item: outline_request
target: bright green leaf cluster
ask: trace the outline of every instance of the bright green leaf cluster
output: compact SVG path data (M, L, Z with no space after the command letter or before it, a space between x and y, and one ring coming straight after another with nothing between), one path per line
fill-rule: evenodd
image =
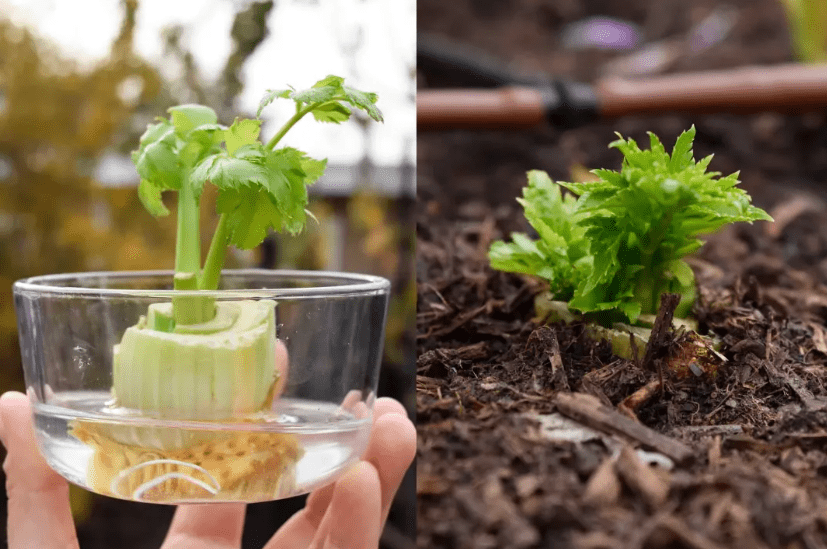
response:
M377 94L359 91L344 85L344 78L329 75L307 90L297 91L291 89L266 92L257 113L279 96L295 100L297 113L267 145L259 141L261 120L237 119L229 128L218 124L215 112L210 108L198 105L186 105L170 108L170 120L161 119L149 127L141 139L139 149L133 153L133 160L140 176L139 196L149 212L157 216L169 214L161 199L162 192L168 190L180 191L183 184L190 185L197 200L204 186L208 181L219 188L217 203L218 212L226 215L230 243L240 248L248 249L257 246L271 229L294 234L301 231L306 223L307 187L323 175L327 160L315 160L298 150L288 147L273 149L276 142L305 114L312 113L318 121L339 123L349 119L351 112L349 105L365 110L374 120L382 121L382 114L376 106Z
M682 317L689 313L695 297L695 276L683 258L703 245L697 236L710 233L729 223L743 221L772 220L766 212L751 205L749 196L737 186L737 173L719 179L719 173L706 171L712 156L695 163L691 149L696 131L693 127L680 135L670 156L658 138L650 133L650 149L642 151L633 140L619 139L610 145L625 154L621 171L594 170L600 181L581 183L554 183L542 172L529 172L529 185L520 201L524 207L527 219L541 237L537 243L520 234L513 234L511 243L495 242L490 251L492 266L497 269L536 275L549 280L555 298L568 300L570 308L611 320L622 318L633 322L642 314L655 314L662 293L679 293L683 297L675 316ZM565 187L579 198L561 197L559 186Z
M159 216L170 214L161 197L164 191L178 192L174 287L181 290L218 288L227 250L230 245L249 250L261 243L270 230L295 234L303 229L307 221L308 186L320 178L326 167L326 160L317 160L294 148L276 146L291 128L306 115L312 113L318 121L340 123L350 118L352 106L364 110L374 119L381 122L383 116L376 106L377 95L349 88L339 76L327 76L308 90L298 91L292 89L268 92L260 103L258 113L277 97L293 99L297 110L266 144L259 140L261 120L238 119L229 127L219 124L214 110L200 105L182 105L169 109L170 117L149 126L132 157L141 179L138 190L141 201L152 215ZM202 266L200 234L200 197L207 182L218 188L216 205L220 218ZM216 310L209 296L173 298L174 322L181 324L196 324L210 321Z
M524 209L525 216L541 237L536 241L521 233L512 233L512 243L493 242L489 255L492 267L501 270L539 276L549 282L551 291L562 300L570 300L583 274L589 271L592 258L589 253L589 245L585 237L585 228L579 225L575 197L571 195L563 196L559 187L544 171L529 171L528 176L529 185L523 189L523 198L517 199Z
M379 97L374 93L363 92L345 85L342 77L330 75L314 84L312 88L297 91L293 89L269 90L262 99L257 112L259 118L263 109L277 98L286 98L294 100L296 104L296 111L311 110L316 121L338 123L348 120L352 112L348 105L363 110L375 121L382 122L383 118L381 113L375 105Z
M139 195L146 208L155 216L169 214L161 199L161 191L170 190L180 191L195 165L208 155L218 151L226 128L217 123L217 116L213 110L199 105L183 105L168 109L171 114L170 120L158 118L156 124L150 125L141 138L139 149L131 154L140 178ZM199 195L202 187L197 187L194 194Z

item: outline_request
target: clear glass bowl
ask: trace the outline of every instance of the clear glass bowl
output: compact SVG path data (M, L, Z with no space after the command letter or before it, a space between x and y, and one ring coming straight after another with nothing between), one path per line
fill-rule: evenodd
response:
M218 291L198 292L172 291L172 272L108 272L39 276L15 282L14 293L26 386L32 404L38 444L49 465L73 483L100 494L130 500L166 503L273 500L303 494L330 482L361 457L368 441L381 360L390 283L376 276L325 272L241 270L225 271ZM170 327L171 308L188 299L219 311L211 325Z

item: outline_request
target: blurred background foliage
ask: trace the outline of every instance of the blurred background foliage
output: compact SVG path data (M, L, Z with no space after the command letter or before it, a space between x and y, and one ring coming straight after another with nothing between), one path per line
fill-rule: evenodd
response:
M819 63L827 61L827 3L823 0L781 0L787 17L791 40L797 58L801 61L811 63Z
M230 30L233 47L217 79L204 78L181 36L188 30L178 24L167 27L161 37L165 60L182 68L173 80L136 53L134 43L139 0L122 0L122 20L108 57L87 68L38 35L36 30L10 21L0 10L0 360L0 390L24 389L11 287L15 280L39 274L85 271L166 269L173 267L175 215L154 220L140 204L136 190L138 180L128 156L148 122L174 104L196 102L213 106L224 123L232 122L238 97L244 88L242 68L268 34L268 18L274 7L273 1L239 3ZM348 180L345 193L314 192L310 208L320 221L297 238L284 239L274 234L257 250L230 254L229 267L249 267L347 270L386 276L393 284L380 393L400 399L412 415L414 404L414 350L413 341L415 298L413 259L413 165L374 167L366 149L360 165L339 169ZM95 498L80 489L73 489L73 507L78 521L94 521ZM214 193L206 192L202 200L202 236L207 243L215 226ZM413 535L413 500L396 513L400 529ZM370 180L389 176L399 179L396 192L381 192L382 184ZM91 524L87 529L89 541L101 527ZM359 124L368 144L370 124ZM147 547L157 545L151 535L145 541ZM106 543L125 546L109 536Z

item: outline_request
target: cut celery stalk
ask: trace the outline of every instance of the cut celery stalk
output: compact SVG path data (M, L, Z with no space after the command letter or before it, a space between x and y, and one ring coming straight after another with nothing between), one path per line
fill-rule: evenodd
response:
M127 329L120 344L115 346L113 366L113 389L116 405L139 410L159 418L190 420L219 420L242 416L261 410L270 404L272 388L279 378L275 358L276 351L275 304L269 301L218 302L215 318L202 324L176 325L171 332L153 330L150 326L168 326L172 318L172 307L168 304L151 305L147 317L142 317L138 324Z
M566 302L553 300L549 293L542 293L535 298L536 323L562 323L585 322L585 336L594 341L609 341L613 355L630 360L642 359L651 335L651 327L654 322L654 317L649 315L641 316L639 322L648 326L634 326L616 322L610 329L586 320L582 315L570 311ZM672 325L673 329L681 328L688 334L679 349L671 355L667 361L667 367L676 373L679 378L685 378L690 375L715 377L720 366L728 361L718 350L721 342L712 336L702 336L696 333L698 323L692 319L673 318Z

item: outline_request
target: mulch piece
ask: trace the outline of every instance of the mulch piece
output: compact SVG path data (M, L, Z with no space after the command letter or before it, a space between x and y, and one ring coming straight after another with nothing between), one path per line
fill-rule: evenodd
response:
M551 129L517 135L452 133L419 136L417 421L419 437L417 472L419 547L484 548L820 548L827 547L827 217L822 184L827 184L827 140L824 115L734 117L721 115L691 119L677 116L627 119L561 132ZM711 168L727 173L742 168L743 185L779 222L735 225L707 238L707 243L691 262L699 283L699 300L694 312L702 332L718 337L727 361L714 377L681 377L613 356L608 345L588 340L581 325L539 324L533 319L533 299L544 287L534 278L492 271L485 256L491 241L527 227L514 198L520 194L526 169L547 169L555 179L568 179L573 158L584 166L617 168L619 157L605 150L614 130L642 139L646 129L671 138L693 122L698 128L696 155L717 154ZM732 64L745 63L769 51L751 46L761 36L776 44L782 31L775 1L732 1L752 27L739 28L723 57ZM512 12L491 11L465 38L506 55L550 44L531 34L509 47L507 29L536 2L512 3ZM459 26L449 26L453 12L490 3L420 1L420 11L432 17L431 29L463 37ZM617 406L640 389L659 380L663 383L629 418ZM548 33L554 33L566 20L593 14L573 0L564 3L574 15L555 12ZM629 13L642 19L649 1L629 2ZM774 128L769 138L760 132L769 123ZM700 68L685 60L678 69Z

